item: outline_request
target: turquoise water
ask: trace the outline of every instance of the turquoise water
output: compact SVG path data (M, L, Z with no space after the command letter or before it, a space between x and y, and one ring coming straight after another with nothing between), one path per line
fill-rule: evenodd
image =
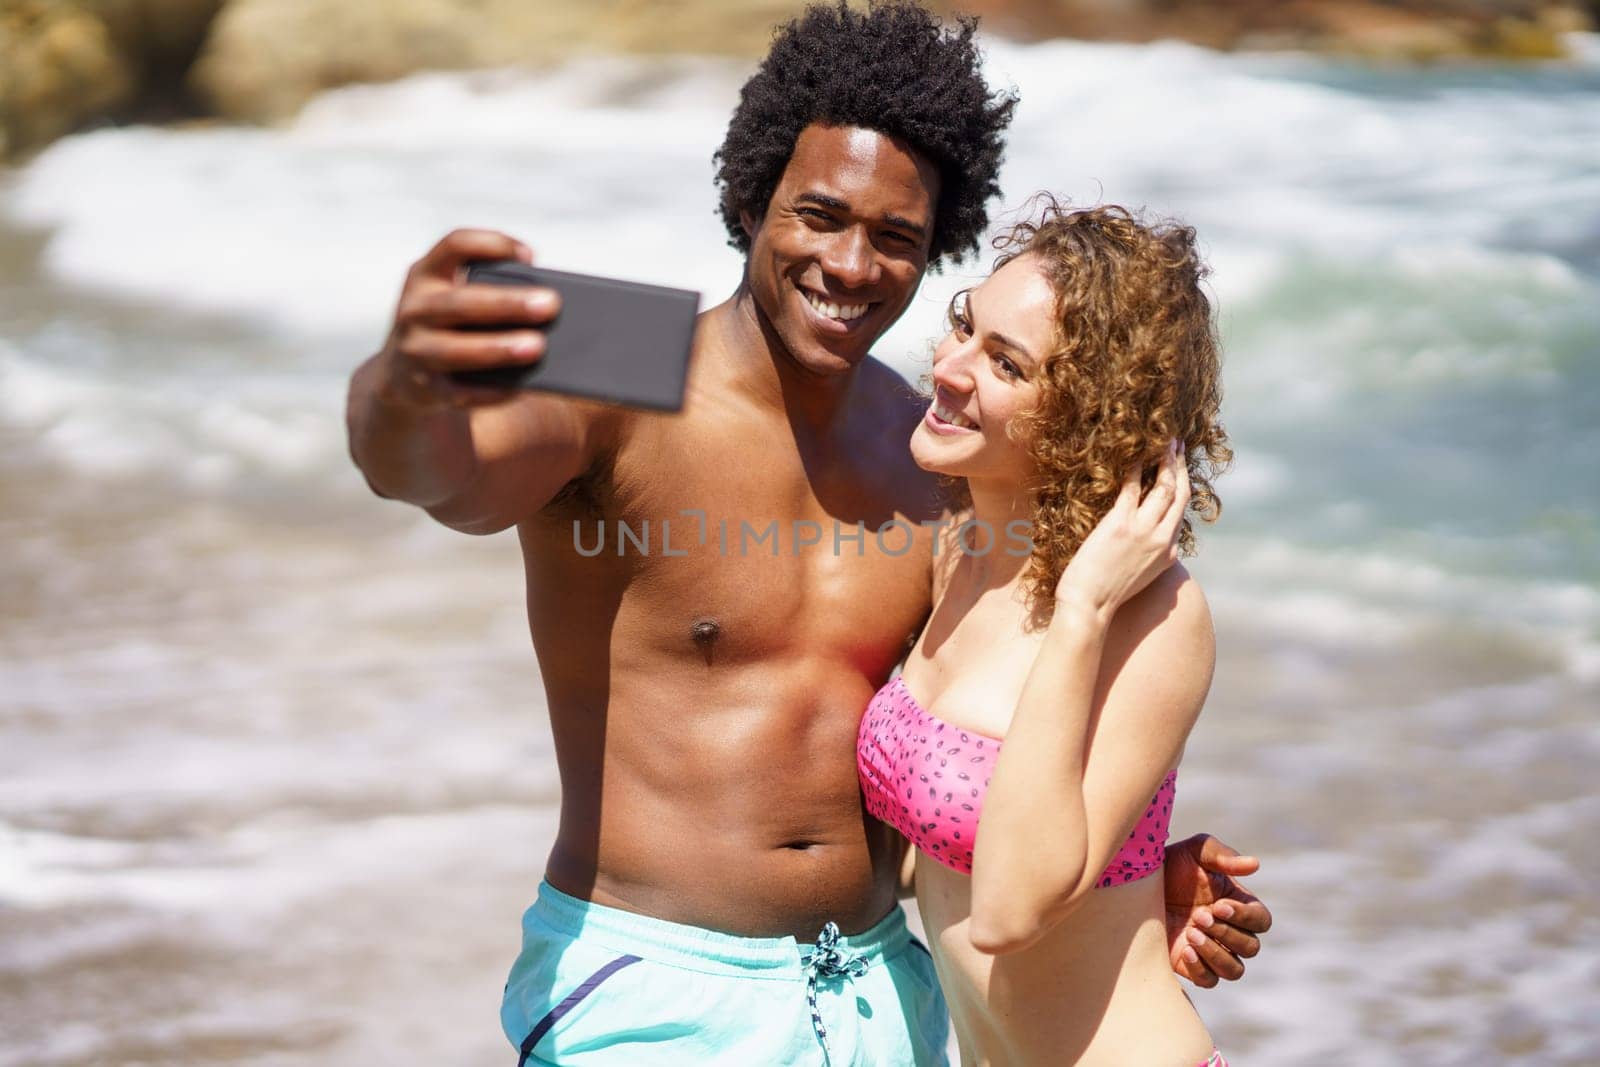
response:
M1592 276L1554 271L1537 259L1442 268L1401 252L1402 262L1374 261L1363 266L1309 259L1229 314L1228 348L1233 379L1229 422L1243 441L1269 452L1295 474L1275 491L1275 507L1249 511L1239 519L1242 527L1275 529L1307 544L1326 546L1357 542L1438 559L1476 573L1531 579L1595 581L1600 576L1595 523L1600 492L1600 306Z

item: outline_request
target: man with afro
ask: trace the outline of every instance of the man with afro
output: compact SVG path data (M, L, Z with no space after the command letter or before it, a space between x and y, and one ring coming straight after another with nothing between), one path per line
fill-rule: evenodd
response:
M496 392L452 383L453 370L536 361L559 302L554 293L461 283L458 269L471 259L532 258L528 247L499 232L450 233L410 269L386 345L354 373L349 400L351 454L377 494L414 503L442 523L472 534L517 528L523 552L530 626L544 684L563 792L558 832L505 993L501 1021L523 1064L943 1064L949 1023L928 951L908 933L897 895L903 847L895 832L863 815L853 755L862 708L910 647L929 612L934 525L947 516L939 484L912 462L906 442L926 407L868 350L905 309L930 264L977 249L1015 100L984 85L970 19L946 26L913 3L813 7L778 32L768 56L747 83L717 158L721 216L747 264L733 296L699 316L685 410L662 416L539 392ZM1172 847L1168 885L1174 937L1218 893L1238 892L1233 926L1216 922L1190 975L1204 985L1239 974L1267 914L1226 879L1227 849L1205 835ZM670 523L673 547L581 553L573 531Z

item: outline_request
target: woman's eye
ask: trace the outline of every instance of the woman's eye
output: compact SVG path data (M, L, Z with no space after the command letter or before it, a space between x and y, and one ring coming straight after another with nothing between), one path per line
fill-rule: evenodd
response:
M1021 372L1012 361L1005 357L996 355L993 358L1001 374L1005 376L1008 380L1017 380L1021 378Z
M970 324L965 313L959 310L952 310L950 316L952 330L959 336L964 338L970 334Z

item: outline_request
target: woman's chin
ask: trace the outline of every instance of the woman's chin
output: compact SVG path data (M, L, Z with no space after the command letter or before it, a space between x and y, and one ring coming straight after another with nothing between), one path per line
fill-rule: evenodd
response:
M910 439L910 452L915 463L921 468L932 473L959 477L960 471L954 468L960 465L952 462L952 457L940 454L946 450L940 448L937 440L930 440L934 436L920 425Z

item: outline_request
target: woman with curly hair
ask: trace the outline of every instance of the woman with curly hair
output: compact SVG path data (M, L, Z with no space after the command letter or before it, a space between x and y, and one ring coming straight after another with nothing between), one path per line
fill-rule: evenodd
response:
M937 563L932 616L899 675L875 695L858 732L858 769L868 809L913 842L916 893L965 1064L1185 1067L1224 1062L1172 973L1164 930L1160 873L1180 756L1210 686L1215 643L1206 601L1177 558L1194 548L1188 510L1210 521L1220 507L1209 480L1232 458L1219 417L1219 355L1192 230L1109 207L1070 211L1047 197L1042 214L996 243L1003 253L990 277L952 302L951 330L934 352L932 403L910 442L918 465L958 480L966 503Z

